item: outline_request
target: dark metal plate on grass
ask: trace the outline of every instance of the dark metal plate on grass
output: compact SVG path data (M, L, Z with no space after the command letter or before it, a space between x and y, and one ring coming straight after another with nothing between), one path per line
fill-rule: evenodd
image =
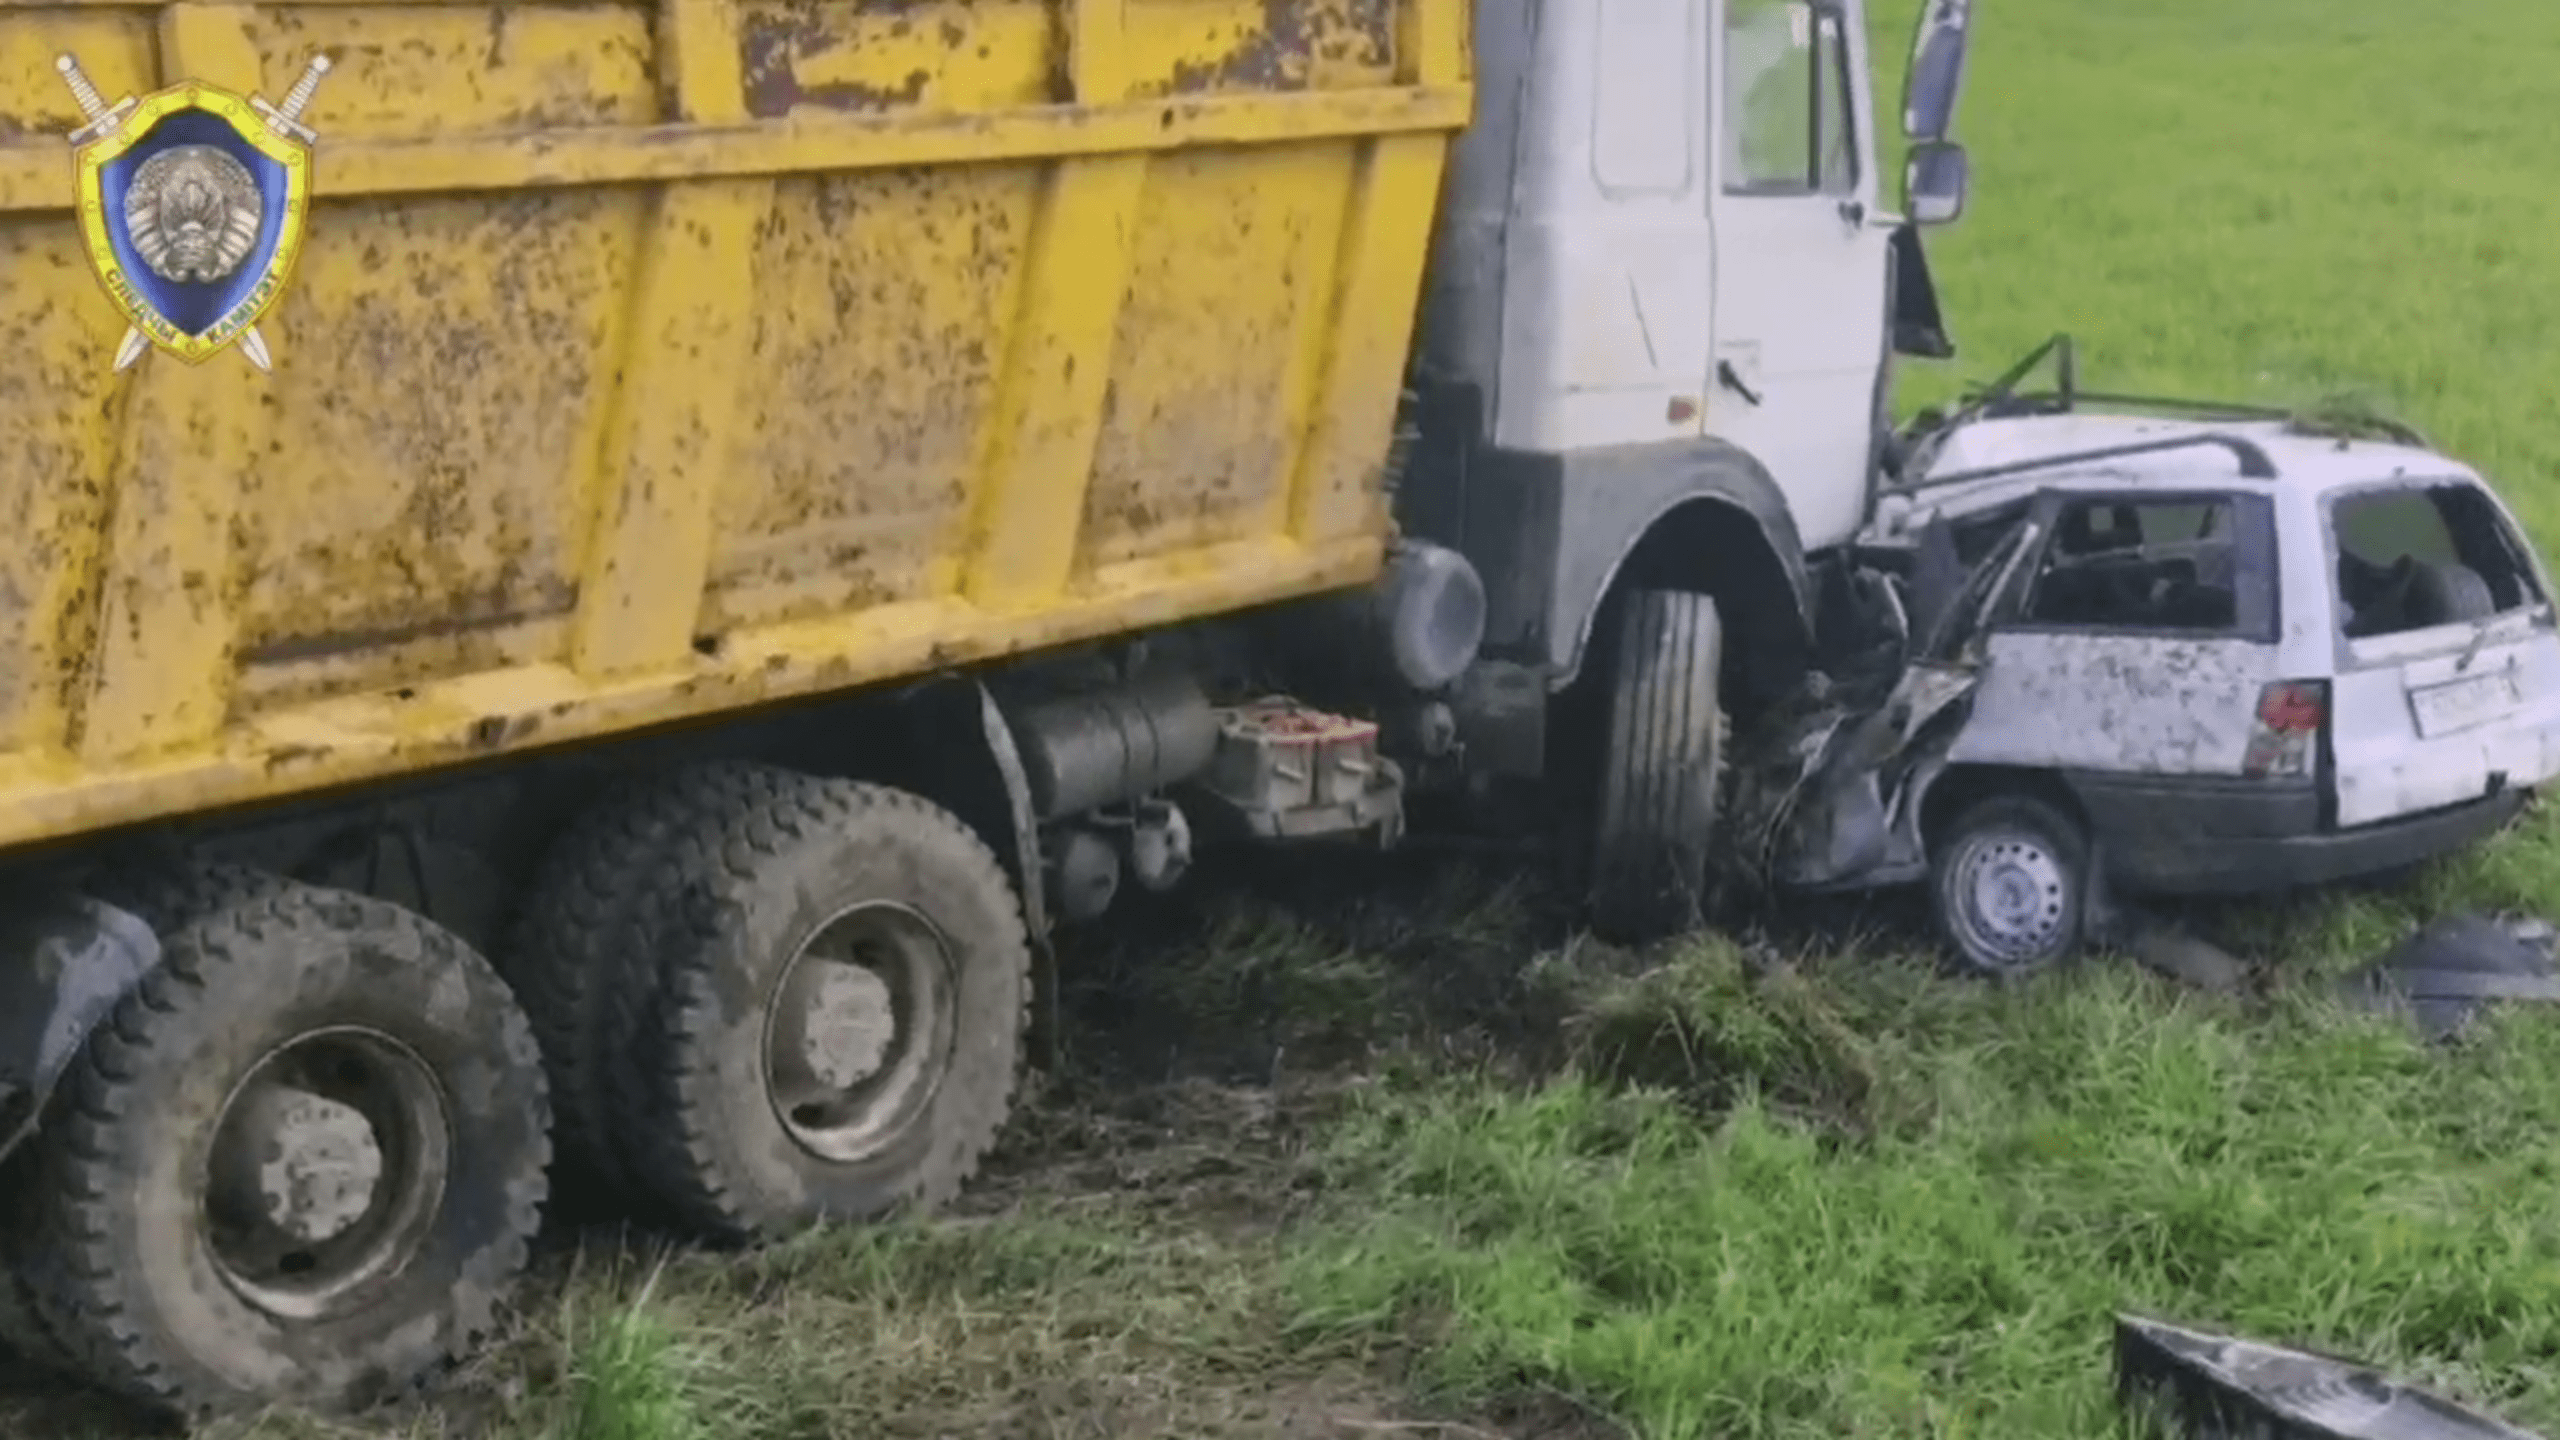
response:
M2399 1382L2351 1361L2132 1316L2117 1317L2116 1360L2119 1396L2127 1405L2145 1409L2171 1433L2192 1440L2541 1440L2528 1432Z
M2407 1011L2428 1039L2443 1041L2459 1035L2487 999L2560 1002L2560 965L2555 965L2553 926L2532 919L2495 919L2475 914L2459 913L2438 918L2416 930L2369 968L2348 980L2344 997L2354 1006Z

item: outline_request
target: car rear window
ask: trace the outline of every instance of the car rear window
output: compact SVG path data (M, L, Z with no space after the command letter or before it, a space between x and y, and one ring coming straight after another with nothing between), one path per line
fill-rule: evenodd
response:
M2475 620L2537 604L2543 600L2524 544L2490 496L2468 481L2373 488L2342 495L2332 502L2331 521L2338 557L2334 578L2344 634L2351 640L2393 635Z

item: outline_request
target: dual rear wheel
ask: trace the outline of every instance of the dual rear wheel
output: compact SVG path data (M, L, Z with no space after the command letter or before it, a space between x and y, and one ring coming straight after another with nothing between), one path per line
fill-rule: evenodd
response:
M101 887L161 936L162 960L95 1032L5 1181L9 1285L0 1289L0 1338L22 1353L188 1419L284 1401L333 1411L364 1406L435 1375L482 1344L522 1269L547 1196L556 1113L563 1170L586 1182L588 1199L632 1195L709 1238L745 1242L951 1196L993 1145L1013 1097L1030 985L1028 940L1010 878L966 825L914 795L754 766L722 763L647 781L575 825L537 877L499 969L427 918L386 902L229 867L192 867Z
M748 765L714 765L643 783L564 841L519 925L510 967L543 1035L554 1091L564 1096L564 1151L576 1165L634 1187L659 1213L711 1238L740 1242L771 1238L820 1220L873 1218L904 1204L935 1205L954 1194L993 1145L1012 1106L1031 991L1031 953L1018 900L1001 865L976 835L950 813L902 791Z

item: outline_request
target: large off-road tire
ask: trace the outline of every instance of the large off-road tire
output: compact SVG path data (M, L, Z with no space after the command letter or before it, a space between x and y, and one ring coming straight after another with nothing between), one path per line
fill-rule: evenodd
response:
M1931 891L1940 927L1957 960L1970 972L1993 978L2018 979L2063 964L2078 954L2087 937L2092 851L2080 825L2049 802L2029 795L1997 795L1978 801L1957 815L1933 841Z
M93 898L131 913L150 927L164 941L188 926L223 911L268 901L295 888L295 882L280 874L246 865L182 856L109 869L83 887Z
M85 887L94 898L132 913L163 938L212 913L271 898L292 887L286 878L252 867L175 855L110 869ZM28 1191L34 1156L14 1156L0 1170L0 1347L39 1367L59 1371L77 1370L78 1360L51 1330L24 1276L20 1262L34 1222Z
M22 1362L50 1372L76 1372L77 1359L49 1327L25 1277L22 1261L30 1227L25 1166L13 1162L0 1178L0 1348Z
M1647 943L1699 926L1723 791L1727 728L1719 691L1723 652L1722 626L1715 603L1708 595L1638 589L1617 610L1607 658L1605 715L1589 852L1591 925L1603 938L1626 944Z
M89 1377L152 1407L191 1419L280 1401L329 1410L365 1406L433 1375L480 1344L523 1265L544 1197L549 1107L534 1038L505 984L459 940L416 914L362 896L295 886L205 915L164 938L162 962L93 1035L60 1092L61 1112L35 1143L25 1275L44 1320Z
M769 771L715 781L702 828L668 858L652 889L669 900L655 947L664 965L659 1013L646 1057L652 1104L632 1116L627 1150L663 1201L706 1236L732 1242L772 1238L823 1220L874 1218L902 1205L934 1206L955 1194L999 1136L1016 1090L1031 992L1031 954L1018 897L998 860L961 820L916 796L880 786Z
M516 913L498 961L533 1026L549 1080L554 1120L555 1192L559 1200L586 1211L629 1206L637 1182L617 1147L618 1118L645 1100L632 1086L629 1053L647 1019L659 969L646 937L652 881L665 856L704 823L704 797L761 770L743 763L717 762L627 783L584 809L549 848Z

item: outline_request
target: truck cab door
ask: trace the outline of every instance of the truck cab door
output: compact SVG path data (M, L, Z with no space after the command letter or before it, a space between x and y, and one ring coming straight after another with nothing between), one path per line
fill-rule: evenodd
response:
M1715 0L1715 178L1711 201L1715 255L1715 338L1707 429L1757 457L1786 495L1808 550L1849 539L1867 512L1877 389L1886 351L1886 302L1892 226L1880 217L1866 38L1841 0Z

